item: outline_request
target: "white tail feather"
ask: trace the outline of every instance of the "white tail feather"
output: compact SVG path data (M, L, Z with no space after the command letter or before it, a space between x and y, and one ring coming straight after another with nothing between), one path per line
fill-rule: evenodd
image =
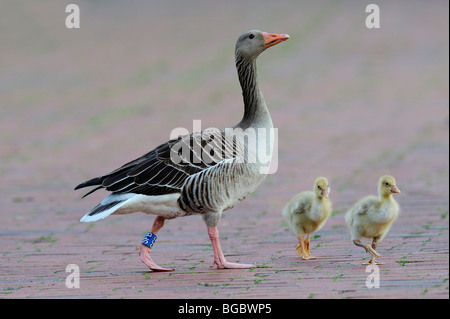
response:
M104 199L101 203L90 211L80 219L80 222L94 222L107 217L112 214L126 203L130 199L138 194L128 193L130 194L111 194ZM106 206L110 205L115 202L118 204L112 206L105 210L91 216L89 214L94 210L99 208L99 206Z
M158 215L168 219L186 215L186 212L182 212L178 206L177 201L180 196L180 193L153 196L149 196L140 194L129 193L125 194L117 194L113 193L106 197L102 202L81 218L80 222L93 222L107 217L112 214L127 214L137 212L142 212L148 214ZM100 212L89 215L96 211ZM104 211L101 210L103 206Z

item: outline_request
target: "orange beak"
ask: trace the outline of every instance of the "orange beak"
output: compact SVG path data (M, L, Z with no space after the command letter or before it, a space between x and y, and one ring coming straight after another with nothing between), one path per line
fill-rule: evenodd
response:
M397 186L395 185L394 184L391 188L391 193L401 193L401 192Z
M289 39L291 37L287 34L272 34L264 32L261 33L264 39L264 43L266 48L273 46Z
M325 189L323 189L321 193L322 197L327 198L329 197L328 191Z

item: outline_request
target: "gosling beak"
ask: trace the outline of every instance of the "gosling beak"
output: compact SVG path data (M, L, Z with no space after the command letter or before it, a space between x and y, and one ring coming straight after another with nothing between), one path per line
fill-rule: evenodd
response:
M325 198L328 198L329 197L329 193L328 193L327 189L323 189L321 193L321 196Z
M290 38L291 37L287 34L272 34L264 32L261 33L264 39L264 44L266 48L273 46L282 42Z
M397 186L395 185L394 184L391 188L391 193L401 193L401 192Z

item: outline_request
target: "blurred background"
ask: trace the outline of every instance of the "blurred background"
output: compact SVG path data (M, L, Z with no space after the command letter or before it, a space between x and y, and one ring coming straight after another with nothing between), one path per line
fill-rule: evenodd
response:
M87 228L77 221L107 193L100 191L81 201L82 192L73 192L74 187L87 179L107 173L168 140L172 129L182 127L192 131L192 120L202 120L202 128L231 126L239 122L243 113L243 103L234 63L234 45L239 35L250 29L289 34L291 39L264 52L258 59L259 81L278 133L278 169L255 193L225 217L225 225L233 223L233 214L252 220L257 211L272 216L279 229L282 205L297 192L311 188L315 178L321 175L328 177L332 188L331 196L337 213L344 212L357 197L376 193L378 177L387 173L395 176L402 193L397 198L404 209L396 230L402 231L402 222L416 215L408 215L408 207L423 207L417 212L417 223L445 224L448 244L449 150L449 1L296 1L292 0L208 1L112 1L41 1L3 0L0 5L0 226L0 241L4 253L16 249L15 236L32 234L30 238L58 234L61 245L65 233L72 241ZM141 213L94 225L96 230L123 221L121 234L141 233L151 226L152 219ZM79 4L81 20L79 29L66 29L66 5L70 3ZM380 29L366 29L366 5L376 3L380 9ZM199 231L205 231L198 218L175 221L167 226L169 233L199 223ZM336 214L335 224L343 228L343 215Z

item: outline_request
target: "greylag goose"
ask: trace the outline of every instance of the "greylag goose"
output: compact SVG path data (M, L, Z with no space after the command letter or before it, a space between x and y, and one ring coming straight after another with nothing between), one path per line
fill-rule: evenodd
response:
M93 222L104 218L112 214L126 214L137 212L157 215L151 230L138 247L140 259L152 271L172 271L173 269L160 267L150 258L150 251L156 239L156 234L163 227L165 220L195 214L201 215L207 227L207 231L214 250L214 260L211 267L224 268L249 268L254 265L227 262L220 246L217 226L223 212L237 204L257 188L264 178L269 159L258 156L261 149L272 152L273 142L273 124L263 96L258 84L256 70L256 58L266 49L290 38L288 34L271 34L253 29L243 34L238 38L235 49L235 61L244 101L244 114L242 120L233 127L225 129L211 129L182 136L162 144L146 154L105 175L91 179L79 185L74 190L90 186L98 186L83 196L84 197L99 189L105 189L111 192L104 200L81 218L81 222Z
M350 230L351 238L354 244L363 248L372 255L371 259L362 265L373 264L384 264L375 260L375 257L382 257L376 251L377 245L385 236L396 219L399 213L399 205L391 194L400 193L400 191L393 176L385 175L380 178L378 184L378 197L374 196L368 196L358 200L350 210L346 213L345 220ZM372 238L372 245L366 244L361 244L360 237Z
M304 259L315 259L318 257L312 257L309 250L310 242L310 234L317 231L323 227L331 213L332 207L331 201L329 200L330 188L328 181L325 177L318 177L315 181L313 191L304 191L294 196L284 207L282 213L288 224L295 235L297 236L299 243L296 248L298 255ZM306 241L304 237L305 233L307 236Z

